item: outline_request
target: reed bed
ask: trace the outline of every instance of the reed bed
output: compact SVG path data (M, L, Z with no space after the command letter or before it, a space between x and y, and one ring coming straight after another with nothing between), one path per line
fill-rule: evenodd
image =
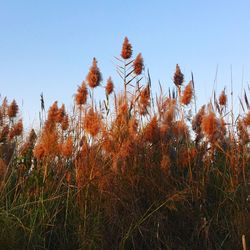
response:
M116 85L110 76L107 80L103 79L95 57L86 78L76 89L73 112L67 112L65 106L54 102L45 113L43 97L41 95L41 130L32 129L28 135L24 135L18 105L15 100L9 103L5 97L0 107L0 249L240 249L249 246L250 234L250 153L249 142L250 112L247 94L240 102L244 112L235 118L229 107L225 89L197 111L194 80L186 81L179 65L173 75L173 88L168 90L160 85L160 93L154 94L149 73L145 70L142 54L133 56L132 44L125 37L120 56L116 57L117 63L116 69L124 88L121 93L116 93ZM98 106L94 97L95 89L103 87L106 97Z

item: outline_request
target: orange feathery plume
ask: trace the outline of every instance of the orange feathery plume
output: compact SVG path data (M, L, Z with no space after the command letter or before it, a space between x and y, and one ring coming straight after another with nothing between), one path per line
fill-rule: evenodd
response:
M186 86L182 96L181 97L181 103L185 105L188 105L191 101L193 93L192 81L191 80L187 86Z
M79 86L77 92L75 96L75 101L77 105L84 105L86 103L88 94L88 90L85 82L83 81L81 86Z
M246 125L244 124L244 120L243 122L240 118L237 123L237 130L239 138L242 142L244 144L248 143L249 141L250 143L250 140L249 133L248 133Z
M38 144L38 146L37 144L33 151L33 154L36 159L41 160L44 156L45 152L44 148L42 144Z
M29 134L27 141L23 144L20 150L20 154L23 156L27 155L30 151L31 150L33 149L35 142L37 138L37 136L34 130L35 129L32 129Z
M55 101L49 109L48 114L48 121L53 123L57 122L58 117L58 113L59 111L57 101Z
M132 55L132 46L129 42L128 38L126 37L125 37L122 48L121 57L124 59L129 59Z
M201 125L202 129L202 130L207 137L212 141L214 141L216 139L215 137L218 131L218 121L216 117L214 112L210 111L209 112L208 114L203 116Z
M23 124L21 118L12 128L9 133L9 136L10 140L17 136L20 136L22 134L23 130Z
M176 70L174 76L174 84L177 86L181 86L184 80L184 75L182 73L180 68L178 64L176 64Z
M145 115L147 111L147 107L150 103L150 92L149 85L147 86L141 91L140 96L139 103L140 109L140 113L143 115Z
M221 106L225 106L227 102L227 97L225 93L225 90L223 90L220 95L219 99L219 103Z
M105 86L106 94L107 95L109 95L113 92L114 86L113 82L110 76L107 81L106 88Z
M15 100L14 99L10 105L9 104L8 111L8 116L11 118L17 117L16 116L18 112L18 106Z
M93 108L90 108L88 112L86 114L84 120L84 127L87 132L94 137L95 136L97 135L100 129L101 121L99 116L97 112L94 112Z
M58 123L62 123L63 119L66 114L65 110L65 106L63 103L60 109L58 109L57 120Z
M61 152L63 156L68 158L69 157L72 155L73 149L73 140L71 136L69 136L66 141L62 146L61 148Z
M44 155L47 156L53 156L57 155L59 151L58 142L58 135L56 130L51 130L53 131L45 131L43 135L42 134L42 138L41 142L43 146L44 150Z
M99 85L102 80L102 76L98 67L97 66L97 62L96 58L93 58L92 66L91 66L88 74L86 78L88 83L91 88L95 88L95 87L99 86Z
M143 59L140 52L135 59L133 63L134 68L134 72L136 75L140 75L142 71L144 66L143 61Z
M143 132L143 136L144 140L152 142L153 141L157 140L158 138L158 133L159 131L158 124L156 116L154 116L149 123L148 123Z
M176 121L174 124L173 129L173 133L176 137L177 139L182 140L187 140L189 137L189 131L188 127L183 120L179 120L181 121Z

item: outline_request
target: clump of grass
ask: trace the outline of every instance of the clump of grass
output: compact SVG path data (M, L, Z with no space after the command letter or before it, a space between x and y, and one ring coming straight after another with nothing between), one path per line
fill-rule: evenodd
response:
M0 245L7 249L193 249L237 249L242 246L241 239L244 234L244 246L248 244L250 237L249 172L250 161L249 138L249 112L240 116L237 120L229 123L226 93L223 89L218 101L202 106L197 113L193 111L194 91L193 79L186 84L178 63L172 80L177 90L167 95L161 85L161 93L154 98L150 76L144 73L144 64L141 52L133 59L132 46L125 37L120 58L117 57L117 71L124 85L123 93L116 93L114 81L109 77L105 86L102 86L102 76L95 57L86 79L78 88L75 95L75 107L73 113L68 113L64 105L58 106L58 101L52 104L40 131L31 130L26 139L23 133L23 128L18 106L14 100L10 105L5 97L0 107ZM97 106L94 101L94 89L98 87L104 87L106 100ZM143 86L142 79L147 83ZM245 94L245 101L247 106L247 98Z

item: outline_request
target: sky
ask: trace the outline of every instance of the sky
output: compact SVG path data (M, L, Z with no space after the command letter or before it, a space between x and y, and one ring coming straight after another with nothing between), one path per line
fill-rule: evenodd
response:
M198 103L203 104L208 101L214 88L218 94L225 87L229 94L232 80L235 99L242 94L242 86L246 86L250 81L250 21L249 16L250 0L212 0L208 1L194 0L153 0L98 0L85 1L45 0L41 1L15 0L0 0L0 91L1 97L7 96L9 101L16 98L26 125L33 126L38 122L40 106L40 95L43 91L46 109L57 99L60 105L63 101L69 109L73 102L73 96L78 86L85 79L92 62L92 58L96 57L104 79L103 86L108 77L112 75L117 92L123 88L115 69L116 60L113 58L120 55L123 40L126 35L133 46L134 56L141 52L145 63L145 69L149 69L151 76L153 89L157 92L159 88L159 80L166 91L173 86L172 80L176 64L179 63L187 83L190 79L192 71L194 75ZM100 89L97 95L101 95L104 90Z

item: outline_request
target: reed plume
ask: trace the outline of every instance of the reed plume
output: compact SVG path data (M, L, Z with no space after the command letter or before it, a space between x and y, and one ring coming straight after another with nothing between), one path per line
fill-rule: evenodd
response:
M174 76L174 84L178 87L182 85L184 81L184 75L182 73L180 68L178 64L176 64L176 70Z
M193 92L192 81L190 81L188 85L185 88L180 100L182 104L186 105L190 104L193 94Z
M91 136L95 137L98 133L100 131L101 125L101 119L98 113L94 111L92 107L91 107L86 114L84 118L84 124L83 122L84 128Z
M84 105L85 104L87 100L88 92L87 86L84 80L81 85L80 87L79 85L77 92L75 96L75 100L76 104L80 106L80 105Z
M220 95L219 98L219 103L221 106L225 106L227 102L227 96L225 92L225 90L223 90Z
M92 89L100 85L100 83L102 80L102 76L100 71L97 65L97 61L96 58L93 58L92 65L89 70L89 74L88 72L86 79L88 83L88 84Z
M21 135L23 131L23 126L22 119L20 119L17 123L13 125L13 126L9 132L9 139L12 140L13 138Z
M141 55L141 53L139 53L135 59L133 63L134 68L134 72L136 75L140 75L141 74L144 67L143 59Z
M140 93L139 104L140 110L140 114L145 115L147 112L147 107L149 106L150 102L150 92L149 85L147 85Z
M121 57L124 59L129 59L132 55L132 46L129 42L128 38L126 37L125 36L124 41L122 46Z
M114 89L114 85L112 80L110 76L107 81L106 87L105 88L106 94L107 96L111 94L112 93Z
M9 106L8 109L8 116L11 118L17 117L16 116L18 112L18 108L19 109L17 104L15 100L13 100Z
M72 136L69 136L66 140L62 145L61 148L61 152L64 157L69 158L71 155L72 157L73 147L73 141Z

